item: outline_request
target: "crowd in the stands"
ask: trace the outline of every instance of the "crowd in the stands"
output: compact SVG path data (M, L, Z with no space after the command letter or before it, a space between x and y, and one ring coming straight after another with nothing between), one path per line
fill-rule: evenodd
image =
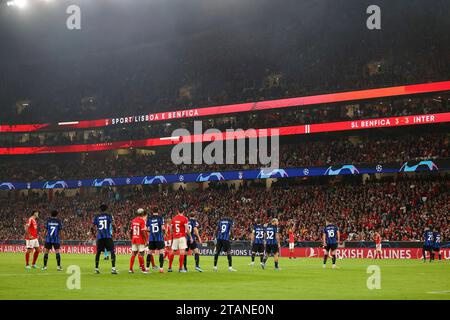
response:
M383 180L367 180L364 184L361 178L342 181L333 178L325 181L295 182L284 180L275 184L268 190L264 184L251 184L238 187L223 184L211 185L208 189L189 191L181 189L174 191L169 188L162 191L147 188L99 189L93 193L76 194L70 197L63 192L54 194L50 202L46 195L30 192L28 196L3 193L0 199L0 240L22 239L24 234L23 224L33 210L38 209L41 213L39 221L41 233L43 223L52 209L57 209L64 226L64 239L69 240L92 241L95 235L90 233L93 217L97 213L100 204L106 203L115 220L113 235L116 240L129 240L129 223L135 215L136 210L141 207L150 210L156 206L166 219L182 211L187 215L194 213L200 224L200 233L203 241L214 240L218 219L227 216L234 220L233 235L234 240L248 240L254 219L258 218L265 222L274 217L279 218L282 240L286 242L288 225L294 223L297 241L317 241L321 239L322 230L326 219L335 223L340 229L343 241L372 241L375 230L379 232L384 240L396 241L421 240L424 228L429 226L439 228L445 241L450 235L450 204L449 200L450 176L427 175L422 177L400 176Z
M70 155L63 158L55 156L37 155L26 159L8 158L0 162L0 181L4 182L21 181L41 181L132 176L154 175L166 173L178 173L220 171L238 169L260 168L265 166L260 164L250 164L247 158L245 164L226 164L223 158L224 164L187 164L175 165L171 160L172 149L168 148L157 149L155 154L140 155L136 153L124 156L112 156L111 153L95 154L83 158L79 155ZM324 140L299 140L295 143L281 144L279 151L279 167L323 166L350 163L387 163L450 157L450 137L448 133L442 132L428 132L422 134L418 133L397 135L377 136L332 137Z

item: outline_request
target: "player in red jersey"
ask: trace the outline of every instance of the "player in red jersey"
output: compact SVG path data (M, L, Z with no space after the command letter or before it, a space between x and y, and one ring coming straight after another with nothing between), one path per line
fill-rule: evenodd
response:
M288 231L289 235L289 259L296 259L294 252L295 245L294 230L294 226L292 225L289 229Z
M171 222L172 236L173 234L172 241L172 249L175 253L175 251L179 250L179 272L187 272L183 267L185 255L185 250L187 247L187 243L186 236L189 231L188 226L188 219L181 210L179 212L176 216L172 218ZM169 258L169 268L168 272L172 272L172 268L171 268L174 257L174 253L173 252Z
M139 264L142 273L148 273L145 267L144 263L144 259L145 245L147 241L147 231L145 219L146 213L144 209L141 208L137 210L137 217L132 220L130 227L132 242L132 255L130 260L130 264L129 273L134 273L133 268L136 256L138 256Z
M374 236L374 240L376 245L375 256L375 260L378 256L379 259L382 259L382 249L381 240L381 236L377 231Z
M164 255L164 259L172 254L172 247L171 249L172 243L171 222L171 219L167 219L165 223L165 234L164 238L165 244Z
M25 231L26 249L26 256L25 254L26 262L26 268L28 269L33 268L37 268L36 264L40 251L39 243L38 238L37 223L37 219L39 215L39 211L35 210L32 215L27 221L24 227ZM29 264L30 253L34 250L33 260L32 263L31 268Z

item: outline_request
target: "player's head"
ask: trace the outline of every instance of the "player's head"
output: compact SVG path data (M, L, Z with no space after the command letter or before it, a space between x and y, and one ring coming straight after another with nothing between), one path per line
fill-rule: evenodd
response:
M273 218L271 221L271 224L276 226L280 223L279 222L277 218Z
M105 204L102 204L100 207L100 211L102 212L106 212L106 211L108 208L109 207Z
M33 217L38 218L39 216L39 211L38 210L34 210L32 214Z
M332 224L331 220L330 219L326 219L325 224L328 225Z
M138 210L137 208L137 215L143 217L141 216L145 216L145 210L143 208L139 208Z
M192 211L191 213L190 211L189 218L192 219L196 219L196 215L194 211Z
M431 230L430 229L427 225L424 230L427 231Z
M58 211L57 210L53 210L51 213L51 217L56 217L58 215Z
M254 224L257 225L261 224L260 223L260 219L256 217L254 220Z

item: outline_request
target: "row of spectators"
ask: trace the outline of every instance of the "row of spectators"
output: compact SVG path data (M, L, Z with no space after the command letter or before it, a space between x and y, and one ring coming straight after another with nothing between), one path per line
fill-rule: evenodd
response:
M450 204L449 200L450 176L429 175L420 177L416 176L400 176L383 180L368 180L364 184L360 178L343 181L331 178L325 181L313 180L308 183L302 182L282 182L269 189L262 185L244 185L236 190L217 185L204 190L186 191L151 191L144 188L100 189L95 192L69 197L63 194L56 194L50 203L46 196L31 193L17 197L12 192L0 199L0 240L22 239L24 234L23 224L34 209L39 209L41 213L39 222L41 233L43 223L53 208L59 210L64 227L64 240L92 241L95 236L90 233L93 217L101 203L107 203L115 219L114 236L116 240L129 240L129 225L139 207L150 209L157 206L164 217L168 218L181 211L188 215L194 213L200 224L200 234L204 240L214 240L218 219L227 216L231 217L234 221L233 233L236 240L248 240L254 219L258 218L266 222L275 217L279 218L283 242L287 239L287 225L294 224L297 241L319 241L326 218L337 224L341 231L343 240L352 241L371 241L374 231L380 232L384 240L397 241L421 240L423 229L428 226L439 227L444 240L450 238Z
M78 155L71 155L63 158L51 156L39 155L32 156L27 159L5 158L0 162L0 181L6 182L17 181L41 181L132 176L155 175L159 174L237 170L264 167L260 164L248 164L248 158L245 164L187 164L175 165L171 158L172 150L168 148L158 148L155 155L141 155L134 153L124 156L113 157L110 153L96 154L86 157ZM385 136L372 136L332 137L328 140L307 140L281 144L279 152L280 168L291 167L336 165L347 163L387 163L450 157L450 134L443 132L429 132L421 134L400 135L392 134Z
M416 115L445 112L450 111L450 94L437 94L426 98L399 98L383 99L379 101L353 104L335 104L320 106L308 106L302 109L265 112L240 114L236 116L230 116L207 119L187 119L168 122L156 122L121 126L117 125L98 129L40 133L28 133L0 134L0 147L39 146L63 145L72 144L87 144L144 139L146 138L171 136L174 130L180 128L188 129L190 133L194 133L194 121L202 121L202 131L212 128L221 130L232 129L267 128L274 127L320 123L397 116Z

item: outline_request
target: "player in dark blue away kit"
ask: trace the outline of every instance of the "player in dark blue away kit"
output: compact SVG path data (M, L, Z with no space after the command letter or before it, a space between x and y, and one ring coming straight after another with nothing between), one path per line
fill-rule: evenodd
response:
M327 260L330 254L332 258L332 268L336 268L336 258L335 251L337 248L340 241L340 233L338 227L328 221L326 221L326 226L323 230L323 245L324 251L323 268L325 268Z
M263 262L261 266L265 270L265 265L270 254L274 254L274 258L275 270L281 270L278 265L279 255L279 246L280 240L278 230L278 219L274 218L271 223L266 226L264 230L266 243L265 253Z
M223 218L219 221L218 226L216 240L217 242L215 250L214 261L214 266L213 270L217 272L217 265L219 254L223 251L227 253L228 262L229 268L227 269L231 272L235 272L236 270L232 268L231 244L230 244L232 225L233 227L233 221L229 218Z
M155 255L159 256L159 272L162 273L164 272L164 245L165 247L164 238L165 226L163 217L159 215L159 209L155 206L152 211L153 211L152 216L148 217L147 220L146 225L149 231L148 245L149 251L146 258L146 266L148 271L150 264L152 260L153 269L158 269L158 267L154 265L154 261L153 256Z
M438 254L438 259L441 260L442 260L441 242L442 242L441 235L438 228L435 228L433 234L433 253L432 258L434 261L434 255L436 251Z
M432 253L434 240L433 235L433 233L430 228L426 227L423 236L424 240L423 249L423 259L425 263L426 261L426 252L428 251L430 256L430 260L429 260L431 263L433 256L433 251Z
M55 210L51 212L51 217L47 221L45 225L45 234L44 257L44 265L42 270L47 270L48 254L52 248L55 250L57 263L57 268L58 272L63 270L61 266L60 247L62 232L62 225L61 221L57 218L58 212Z
M198 247L198 243L201 244L202 242L199 232L199 224L196 218L194 213L191 213L189 217L188 227L189 231L187 235L187 244L186 253L190 250L194 253L195 263L195 270L199 272L203 272L199 265L199 260L200 252ZM188 253L184 260L184 267L187 272L187 261Z
M254 263L256 254L260 255L260 260L261 266L263 265L264 255L264 226L260 223L258 219L255 219L255 223L253 226L252 232L250 238L251 238L252 246L252 250L251 261L250 266L254 266Z
M100 208L101 213L95 215L91 231L93 235L97 230L97 250L95 258L95 273L99 274L100 273L98 268L100 256L105 249L111 253L112 274L117 274L115 266L116 258L113 240L112 238L113 220L113 216L105 211L109 208L104 203Z

